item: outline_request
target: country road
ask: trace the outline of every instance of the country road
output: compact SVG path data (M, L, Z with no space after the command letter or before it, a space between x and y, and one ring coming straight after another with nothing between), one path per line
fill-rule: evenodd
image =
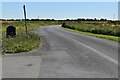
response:
M7 55L3 56L3 77L6 78L31 78L117 78L118 76L118 43L116 42L111 41L94 37L93 37L78 33L67 31L61 28L57 25L53 25L55 26L48 26L40 27L40 28L36 30L36 33L40 35L42 42L43 47L35 51L32 51L28 53L24 53L13 55ZM15 65L17 66L12 66Z

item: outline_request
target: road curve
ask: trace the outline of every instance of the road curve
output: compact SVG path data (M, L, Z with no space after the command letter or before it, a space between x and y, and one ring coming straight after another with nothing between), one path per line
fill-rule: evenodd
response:
M40 73L38 77L41 78L117 78L118 76L118 43L116 42L111 41L103 39L93 37L85 35L79 33L71 32L61 29L60 26L46 26L40 28L36 31L41 37L44 46L40 51L40 53L42 53L41 57L42 57L40 69Z
M94 37L93 37L78 33L67 31L61 28L60 25L55 25L53 26L47 26L41 27L36 30L36 32L41 38L43 47L36 50L30 52L17 54L9 55L3 55L2 60L2 77L5 78L118 78L118 43L116 42L111 41Z

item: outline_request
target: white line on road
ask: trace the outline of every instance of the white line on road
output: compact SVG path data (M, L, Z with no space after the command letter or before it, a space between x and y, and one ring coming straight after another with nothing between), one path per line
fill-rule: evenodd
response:
M103 57L113 63L118 66L118 61L114 60L114 59L106 55L95 49L85 44L83 44L83 43L76 40L72 38L67 36L67 37L80 44L88 48L97 53L102 57Z
M102 57L103 57L113 63L118 66L118 61L115 60L109 56L106 55L95 49L85 44L74 39L66 35L63 36L69 37L68 38L73 40L73 41L82 45L95 52L101 56Z
M118 61L117 61L110 57L106 55L95 49L82 43L80 42L79 41L80 44L88 48L97 53L101 56L105 58L111 62L112 62L117 65L118 65Z

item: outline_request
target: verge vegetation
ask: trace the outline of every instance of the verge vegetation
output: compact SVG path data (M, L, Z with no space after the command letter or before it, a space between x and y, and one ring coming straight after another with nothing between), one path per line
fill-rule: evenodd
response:
M11 54L12 53L27 52L34 49L38 48L41 44L40 42L40 38L35 32L34 34L34 30L41 26L51 25L55 24L54 25L56 24L57 26L58 23L54 21L27 21L28 30L28 34L25 33L25 30L24 21L9 21L11 22L7 21L3 21L2 24L2 29L1 27L2 31L2 54L6 54L7 53ZM6 29L8 26L12 26L16 27L16 35L17 36L13 37L6 38Z
M98 21L98 22L93 21L91 22L76 22L78 21L74 22L70 21L68 22L66 22L62 24L62 27L67 29L66 30L74 31L75 32L76 31L81 33L84 34L97 37L106 39L114 41L120 42L119 38L120 34L120 22L112 22L108 21L102 22Z

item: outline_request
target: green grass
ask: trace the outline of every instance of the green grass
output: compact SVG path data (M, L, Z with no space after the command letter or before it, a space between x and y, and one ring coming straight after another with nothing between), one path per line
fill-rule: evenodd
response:
M41 26L52 25L57 25L58 23L59 22L51 21L27 21L28 30L28 34L26 36L25 32L25 28L24 23L23 21L19 21L15 22L9 23L6 22L2 23L2 28L0 30L2 29L2 54L8 54L6 53L12 54L10 53L14 54L12 53L26 52L30 51L39 47L40 44L41 46L40 37L38 35L33 32L33 30L34 30ZM16 27L17 36L16 34L16 36L12 38L13 37L6 38L6 28L11 25Z
M82 21L74 21L70 22L72 21L67 21L66 23L65 21L65 26L61 26L67 29L65 30L68 30L81 33L84 34L97 37L110 40L118 42L120 42L119 38L120 34L120 25L119 27L120 23L120 22L116 23L114 23L109 21L103 22L99 21L93 22L95 21L89 22L91 21L86 22Z
M17 35L15 35L17 36L12 38L12 37L7 38L5 37L1 40L3 40L2 43L3 50L3 54L6 53L16 53L23 52L27 52L36 48L39 47L40 43L40 39L37 34L33 33L29 33L26 35L25 33L21 33Z
M102 23L98 22L94 23L96 22L91 23L87 22L89 23L81 22L77 22L73 21L75 22L66 22L66 25L70 26L67 28L69 28L80 31L84 32L88 32L96 34L110 35L113 36L120 36L120 25L119 27L120 23L115 24L110 22Z
M114 41L119 42L120 42L119 38L115 36L105 35L99 34L95 34L88 32L84 32L76 30L69 29L67 28L62 28L69 31L76 32L87 35L96 37L105 39Z
M55 25L60 24L58 22L54 21L27 21L28 32L29 31L30 31L34 30L40 26L53 25ZM9 23L2 23L2 33L5 33L6 32L6 28L11 25L16 27L18 33L19 32L24 32L25 30L24 21L15 21L17 22Z

